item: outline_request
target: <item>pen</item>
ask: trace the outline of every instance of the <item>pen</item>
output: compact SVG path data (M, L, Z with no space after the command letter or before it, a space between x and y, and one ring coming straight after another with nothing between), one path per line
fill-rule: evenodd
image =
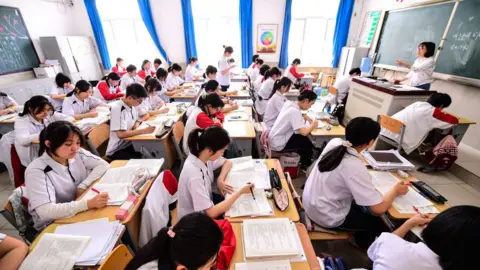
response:
M100 191L96 190L98 189L92 188L91 189L92 191L98 194L100 194Z
M421 213L419 209L417 207L413 206L412 206L415 212L420 215L424 218L427 218L427 216Z
M252 187L250 187L250 189L253 199L256 200L255 195L254 195ZM249 182L248 184L250 184Z

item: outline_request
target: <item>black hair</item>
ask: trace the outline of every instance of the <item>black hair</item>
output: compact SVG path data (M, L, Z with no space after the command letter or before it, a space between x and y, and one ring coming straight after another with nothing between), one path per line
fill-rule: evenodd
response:
M34 96L27 101L25 102L23 112L18 115L22 117L25 116L29 114L35 115L41 112L45 109L46 106L49 106L51 111L53 108L53 106L45 96L36 95L38 96Z
M153 63L156 64L161 65L162 63L161 59L157 58L155 58Z
M231 140L227 131L221 127L220 127L214 125L206 129L197 128L192 131L191 132L188 137L188 146L192 154L198 157L203 150L208 149L212 150L214 153L228 146Z
M123 61L123 59L119 57L116 59L116 66L118 69L118 62Z
M346 127L345 134L346 140L352 144L352 146L361 146L370 143L371 140L375 140L378 136L380 132L380 125L375 121L370 118L366 117L358 117L351 120ZM326 172L331 171L338 167L347 151L347 146L340 145L323 154L318 164L318 168L320 172Z
M269 97L269 99L274 95L276 91L281 90L279 89L283 86L290 88L292 84L292 82L289 78L285 77L282 77L282 78L275 81L272 91ZM315 98L316 100L316 97Z
M49 155L56 155L55 151L67 141L68 137L73 133L79 136L81 146L85 142L85 138L81 130L76 126L69 122L65 121L57 121L50 124L45 128L41 132L39 136L40 140L40 146L38 154L40 157L46 150ZM50 141L50 145L48 148L45 143L47 140Z
M159 79L161 78L166 78L168 76L168 72L163 68L159 68L158 70L157 68L156 75L157 79L161 80Z
M349 71L349 75L360 74L361 74L361 70L358 66L357 68L353 68Z
M88 81L84 80L80 80L76 83L75 88L75 89L67 94L66 96L69 97L73 95L74 93L78 94L82 92L86 92L91 88L91 84Z
M144 66L148 63L152 63L147 59L146 59L142 62L141 66L141 70L145 70L145 67Z
M117 81L121 79L120 75L118 73L114 72L110 72L108 75L103 77L102 80L105 80L109 85L108 80L109 79L110 79L114 81Z
M224 47L224 53L228 53L232 54L233 52L233 48L230 46L225 46L224 44L223 49Z
M151 76L147 76L146 78L144 87L148 94L149 93L154 93L155 91L159 91L163 88L162 87L159 81L155 78Z
M427 58L434 56L436 47L435 43L431 42L423 42L418 45L420 46L424 46L426 50L425 55L423 55Z
M180 264L184 266L188 269L198 269L205 265L217 255L221 247L223 240L223 233L215 221L203 213L193 212L181 218L175 226L171 229L175 235L172 238L169 234L169 228L162 228L155 237L137 251L134 258L128 264L125 269L128 270L135 270L147 263L153 261L158 261L158 265L168 265L168 269L176 269L176 265Z
M203 75L204 78L208 78L206 77L210 74L216 74L218 72L216 67L211 65L207 66L207 67L204 74Z
M168 72L178 71L178 72L182 71L182 67L178 64L177 63L173 63L168 69Z
M199 60L198 59L197 57L190 57L189 59L189 63L192 63Z
M5 93L3 92L2 92L0 92L0 96L5 97L9 96Z
M427 101L430 104L435 107L439 107L446 108L450 106L452 102L452 100L450 96L448 94L444 93L437 93L439 92L432 94Z
M209 80L206 84L205 82L205 87L204 85L205 90L207 93L211 92L215 92L218 88L219 87L219 83L215 80Z
M140 98L146 98L148 95L146 89L141 84L135 83L131 83L133 84L128 85L126 89L126 97L131 97L135 99Z
M270 68L270 66L266 64L263 64L260 68L259 74L263 76L265 76L265 75L268 71Z
M256 63L256 60L260 57L258 56L260 55L256 54L252 56L252 62L255 63Z
M298 58L297 58L292 61L292 65L299 64L301 64L301 60Z
M256 60L257 65L261 65L260 66L264 64L264 60L259 58Z
M280 77L282 73L281 73L280 69L277 68L277 67L273 67L271 68L266 72L264 77L265 79L265 80L275 75L278 75L276 76Z
M297 98L298 101L302 101L307 100L311 101L316 100L318 96L317 95L316 93L310 90L305 90L301 92Z
M475 247L480 240L480 232L478 229L480 226L480 208L475 206L465 205L452 207L442 212L434 218L422 232L422 238L425 243L433 252L439 256L439 264L443 270L470 269L474 269L478 266L477 257L478 251Z
M131 64L127 66L126 71L129 73L134 71L137 70L136 66Z
M198 107L200 107L202 111L208 115L210 115L208 111L204 108L208 105L209 105L213 108L223 108L224 106L224 104L219 95L215 93L211 93L211 94L200 95L200 97L198 99Z
M71 79L69 77L62 73L58 73L55 78L55 82L58 88L64 88L64 84L67 83L71 83Z

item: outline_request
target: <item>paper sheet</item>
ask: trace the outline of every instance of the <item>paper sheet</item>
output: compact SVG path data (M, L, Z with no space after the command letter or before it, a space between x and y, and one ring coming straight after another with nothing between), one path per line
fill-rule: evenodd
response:
M103 176L99 182L99 183L104 184L108 184L123 183L130 184L134 180L135 174L138 169L138 167L126 166L122 167L114 168L109 168Z
M224 129L227 130L231 137L233 136L236 137L247 136L247 132L246 127L247 126L242 123L236 122L231 122L225 121L223 125Z
M14 117L18 116L18 114L16 113L10 113L12 114L8 114L0 116L0 121L2 121L13 118Z
M126 165L125 166L123 166L128 168L133 167L137 169L140 168L144 168L148 169L148 171L151 177L153 177L157 175L161 169L164 163L164 159L162 158L160 159L130 159Z
M232 163L232 167L231 171L245 171L253 170L254 168L254 166L252 156L247 156L245 157L244 157L229 159Z
M99 112L98 116L93 118L85 118L76 122L75 124L80 127L87 126L99 125L108 121L109 119L109 118L108 114Z
M289 261L287 260L280 260L276 261L270 261L254 262L236 263L235 266L235 270L292 270L291 265Z
M246 194L242 194L235 202L232 206L226 213L225 215L231 217L254 216L268 216L275 215L270 205L263 189L254 189L253 191L255 198L254 200L253 197L250 193Z
M138 136L145 137L155 137L155 136L160 129L163 128L163 122L158 121L154 120L156 121L146 121L141 124L137 129L142 129L147 128L153 126L155 126L155 130L151 133L138 135Z
M106 184L98 183L93 186L93 187L102 193L108 193L109 197L108 205L120 205L127 199L129 192L128 188L130 184ZM88 200L96 196L98 194L90 189L86 195L85 195L84 199Z
M248 184L251 183L255 184L255 189L271 189L271 185L268 170L261 171L257 171L251 170L253 171L242 171L230 172L227 177L227 183L233 187L239 189Z
M233 122L238 121L249 121L249 118L247 114L243 111L235 111L230 113L225 116L225 121L229 121Z
M29 270L33 269L40 270L69 270L73 268L76 260L83 252L89 243L91 237L83 236L58 235L49 233L45 233L41 238L34 249L23 262L19 269L22 270Z

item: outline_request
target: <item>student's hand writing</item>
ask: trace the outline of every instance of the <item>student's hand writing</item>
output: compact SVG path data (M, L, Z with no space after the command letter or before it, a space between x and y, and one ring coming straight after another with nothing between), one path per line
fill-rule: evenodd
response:
M154 132L156 128L155 126L150 126L148 127L147 127L143 129L141 129L142 134L148 134Z
M244 187L239 190L240 194L246 194L251 193L251 190L255 188L255 185L252 183L245 185Z
M230 194L234 192L234 190L232 186L228 185L225 181L218 179L217 182L217 186L223 196L225 196L225 192L226 193Z
M433 215L429 214L423 216L419 214L417 214L406 221L407 224L413 228L413 227L423 225L429 223L433 219Z
M93 198L87 201L88 210L89 209L98 209L107 206L108 200L109 198L108 193L100 193Z
M402 182L397 182L394 187L395 193L396 191L397 196L399 195L403 195L407 194L408 190L408 185L406 183Z

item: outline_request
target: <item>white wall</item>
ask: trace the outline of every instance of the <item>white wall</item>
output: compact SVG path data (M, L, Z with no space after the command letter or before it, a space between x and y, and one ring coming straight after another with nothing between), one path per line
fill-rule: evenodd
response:
M283 24L285 9L286 0L254 0L253 3L253 46L253 53L256 54L257 24L278 24L277 47L277 51L274 53L258 53L260 56L260 58L269 63L278 64L280 56L280 52L282 44L283 28Z

